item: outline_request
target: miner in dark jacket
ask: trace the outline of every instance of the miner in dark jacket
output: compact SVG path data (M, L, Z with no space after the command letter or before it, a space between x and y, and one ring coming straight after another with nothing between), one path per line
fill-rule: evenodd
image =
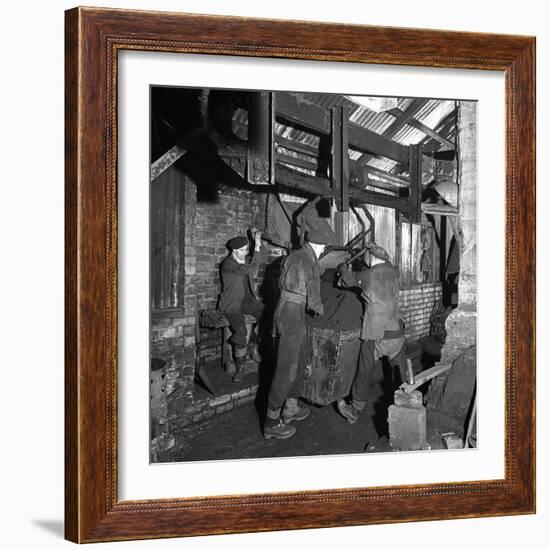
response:
M301 407L298 403L303 383L306 359L306 311L322 315L323 309L320 294L320 278L318 258L329 242L329 236L321 230L314 230L306 234L306 242L301 248L292 252L284 261L279 281L280 295L274 317L274 329L279 338L276 366L268 398L267 414L264 429L264 438L272 438L285 439L295 434L296 428L290 422L303 420L308 417L310 410L306 407Z
M390 263L388 253L381 247L373 244L369 249L371 260L371 268L361 272L353 272L340 265L338 269L341 287L358 287L361 291L361 297L365 304L360 338L361 344L357 369L351 390L351 400L348 404L343 398L337 404L339 412L352 424L357 421L361 412L365 407L372 373L376 363L382 356L387 356L392 367L399 367L402 382L406 381L406 364L404 328L398 302L399 296L399 269Z
M222 290L218 307L225 315L229 322L233 334L229 340L233 347L236 370L233 381L240 382L243 377L250 336L245 321L245 314L249 314L259 320L263 310L263 304L257 299L254 289L254 278L262 259L261 246L261 232L255 232L254 237L254 253L251 260L247 261L249 246L248 238L244 236L238 236L227 242L231 253L221 262L220 271ZM255 344L251 356L255 361L259 361L260 357Z

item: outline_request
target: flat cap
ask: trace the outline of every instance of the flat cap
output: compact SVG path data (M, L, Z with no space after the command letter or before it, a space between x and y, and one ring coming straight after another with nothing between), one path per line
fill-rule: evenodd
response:
M307 232L306 235L306 240L313 243L325 245L329 245L331 241L329 236L323 231L318 229L314 229Z
M230 250L233 250L241 248L249 244L248 238L244 236L236 236L228 241L227 245Z

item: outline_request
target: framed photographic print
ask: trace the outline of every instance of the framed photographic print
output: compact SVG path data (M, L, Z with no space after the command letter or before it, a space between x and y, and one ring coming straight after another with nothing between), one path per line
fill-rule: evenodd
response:
M534 513L535 277L534 38L528 37L83 8L66 12L66 537L85 542Z

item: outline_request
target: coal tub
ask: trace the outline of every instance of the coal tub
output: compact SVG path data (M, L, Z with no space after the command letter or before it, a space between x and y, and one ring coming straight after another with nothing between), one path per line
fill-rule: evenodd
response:
M302 393L306 400L319 405L326 405L348 395L356 372L360 343L360 331L363 306L357 292L334 287L334 270L328 270L324 273L321 283L321 297L324 308L324 314L309 321L307 329L306 372Z

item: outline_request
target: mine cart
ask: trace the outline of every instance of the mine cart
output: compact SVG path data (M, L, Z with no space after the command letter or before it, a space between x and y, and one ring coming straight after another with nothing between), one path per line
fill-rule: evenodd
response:
M308 332L306 376L302 393L303 397L313 403L320 405L327 405L349 394L356 370L360 345L359 333L361 329L339 330L309 326Z

